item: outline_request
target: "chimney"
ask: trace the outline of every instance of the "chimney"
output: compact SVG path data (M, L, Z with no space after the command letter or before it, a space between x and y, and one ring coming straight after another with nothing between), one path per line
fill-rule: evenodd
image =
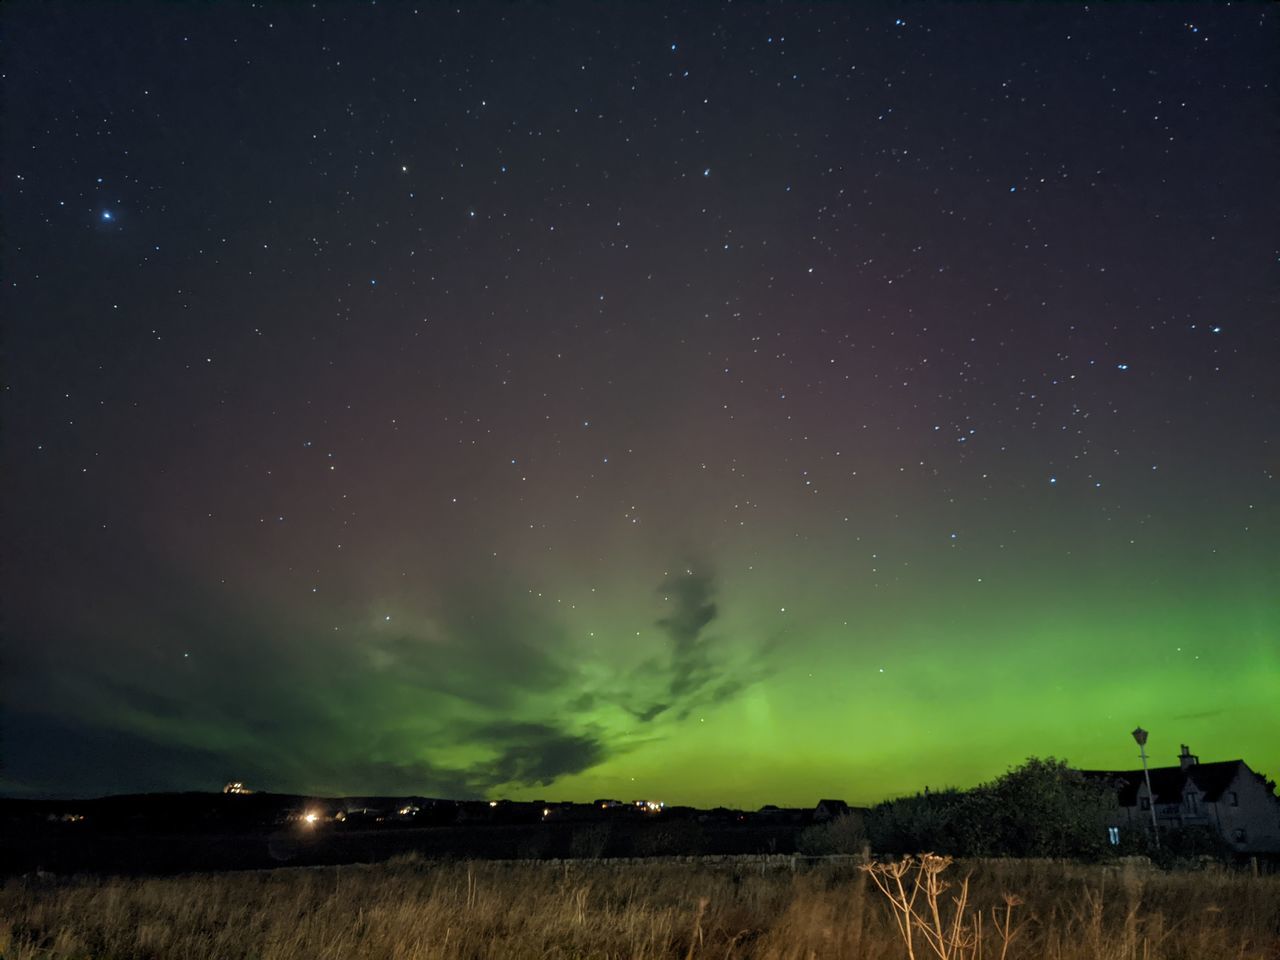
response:
M1188 745L1182 744L1181 751L1179 756L1180 768L1184 770L1199 764L1198 756L1190 754Z

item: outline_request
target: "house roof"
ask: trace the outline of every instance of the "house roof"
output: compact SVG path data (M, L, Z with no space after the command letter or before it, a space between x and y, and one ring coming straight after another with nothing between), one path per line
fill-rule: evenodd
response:
M1189 772L1194 783L1204 794L1205 802L1217 802L1234 780L1241 769L1248 769L1242 760L1223 761L1205 764L1197 764L1190 768Z
M836 799L819 799L817 806L821 807L823 806L835 809L847 809L848 805L844 801Z
M1149 772L1152 791L1156 804L1180 804L1188 781L1204 795L1204 802L1217 802L1241 770L1248 770L1242 759L1196 764L1184 769L1179 766L1151 768ZM1109 780L1118 788L1118 799L1121 806L1136 806L1138 794L1144 782L1143 770L1124 771L1081 771L1089 779Z

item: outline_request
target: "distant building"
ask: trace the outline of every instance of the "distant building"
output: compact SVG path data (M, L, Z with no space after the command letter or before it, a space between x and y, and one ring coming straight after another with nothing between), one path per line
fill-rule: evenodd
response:
M1150 793L1142 769L1123 771L1083 771L1087 777L1107 783L1116 790L1117 804L1106 825L1111 843L1118 844L1125 831L1150 831L1152 805L1160 831L1189 827L1209 827L1238 853L1280 853L1280 803L1273 786L1240 759L1203 763L1182 744L1178 766L1150 768Z
M246 787L244 783L240 781L231 781L225 785L222 792L226 794L248 795L253 793L254 791Z
M741 811L719 806L706 811L698 811L695 818L700 822L733 822L738 823L746 821L749 815ZM775 805L771 809L778 810ZM761 811L771 808L768 806Z
M849 815L850 809L846 802L836 799L823 799L818 802L813 812L812 819L816 822L825 822Z
M779 825L805 823L811 816L811 812L806 808L788 808L766 803L750 818L757 823Z
M498 805L498 801L459 801L457 804L456 823L490 822L495 818Z

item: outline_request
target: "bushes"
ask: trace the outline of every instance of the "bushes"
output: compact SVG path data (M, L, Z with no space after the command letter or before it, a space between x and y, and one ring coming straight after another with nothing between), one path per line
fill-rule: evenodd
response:
M990 782L966 792L952 791L885 802L871 810L869 836L876 851L902 854L928 850L959 856L1074 857L1093 859L1108 853L1103 815L1115 802L1109 790L1090 782L1060 760L1031 758L1023 765Z
M971 818L967 836L973 855L1040 857L1076 857L1097 858L1107 852L1104 815L1115 802L1111 791L1088 781L1061 761L1032 759L992 783L973 790L969 797Z
M955 790L949 790L941 793L927 794L885 802L873 808L868 817L867 828L872 847L877 853L906 854L928 850L949 853L961 849L962 844L957 834L957 828L965 818L957 809L965 800L965 794Z
M1171 866L1204 859L1225 860L1233 856L1235 850L1214 830L1205 826L1188 826L1177 829L1161 831L1159 847L1149 852L1157 863L1163 866Z
M850 813L835 818L827 822L810 826L801 831L797 839L797 851L809 855L856 854L861 853L867 841L867 833L863 819L859 814Z
M603 857L609 847L612 834L611 825L606 823L590 823L582 826L572 832L571 837L569 854L571 858L580 859L597 859Z
M663 856L685 856L700 855L706 851L706 841L700 825L689 821L676 821L646 824L647 829L636 830L632 844L632 852L634 856L644 857Z

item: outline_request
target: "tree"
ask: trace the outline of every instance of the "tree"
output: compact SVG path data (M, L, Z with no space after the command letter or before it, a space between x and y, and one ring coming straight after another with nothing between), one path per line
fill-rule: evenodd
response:
M907 797L881 803L871 810L867 823L868 835L874 850L885 853L906 854L928 851L957 854L962 853L956 831L960 819L957 815L957 809L967 796L958 790L950 789L945 791Z
M1115 805L1111 790L1088 780L1057 759L1029 758L1023 765L970 792L963 807L964 824L960 827L970 854L1031 857L1099 857L1107 852L1105 813Z
M901 854L929 851L958 856L1098 857L1108 853L1104 814L1114 807L1114 797L1108 788L1095 784L1057 759L1032 758L995 780L968 791L949 791L885 802L873 809L867 826L874 849L880 852Z

